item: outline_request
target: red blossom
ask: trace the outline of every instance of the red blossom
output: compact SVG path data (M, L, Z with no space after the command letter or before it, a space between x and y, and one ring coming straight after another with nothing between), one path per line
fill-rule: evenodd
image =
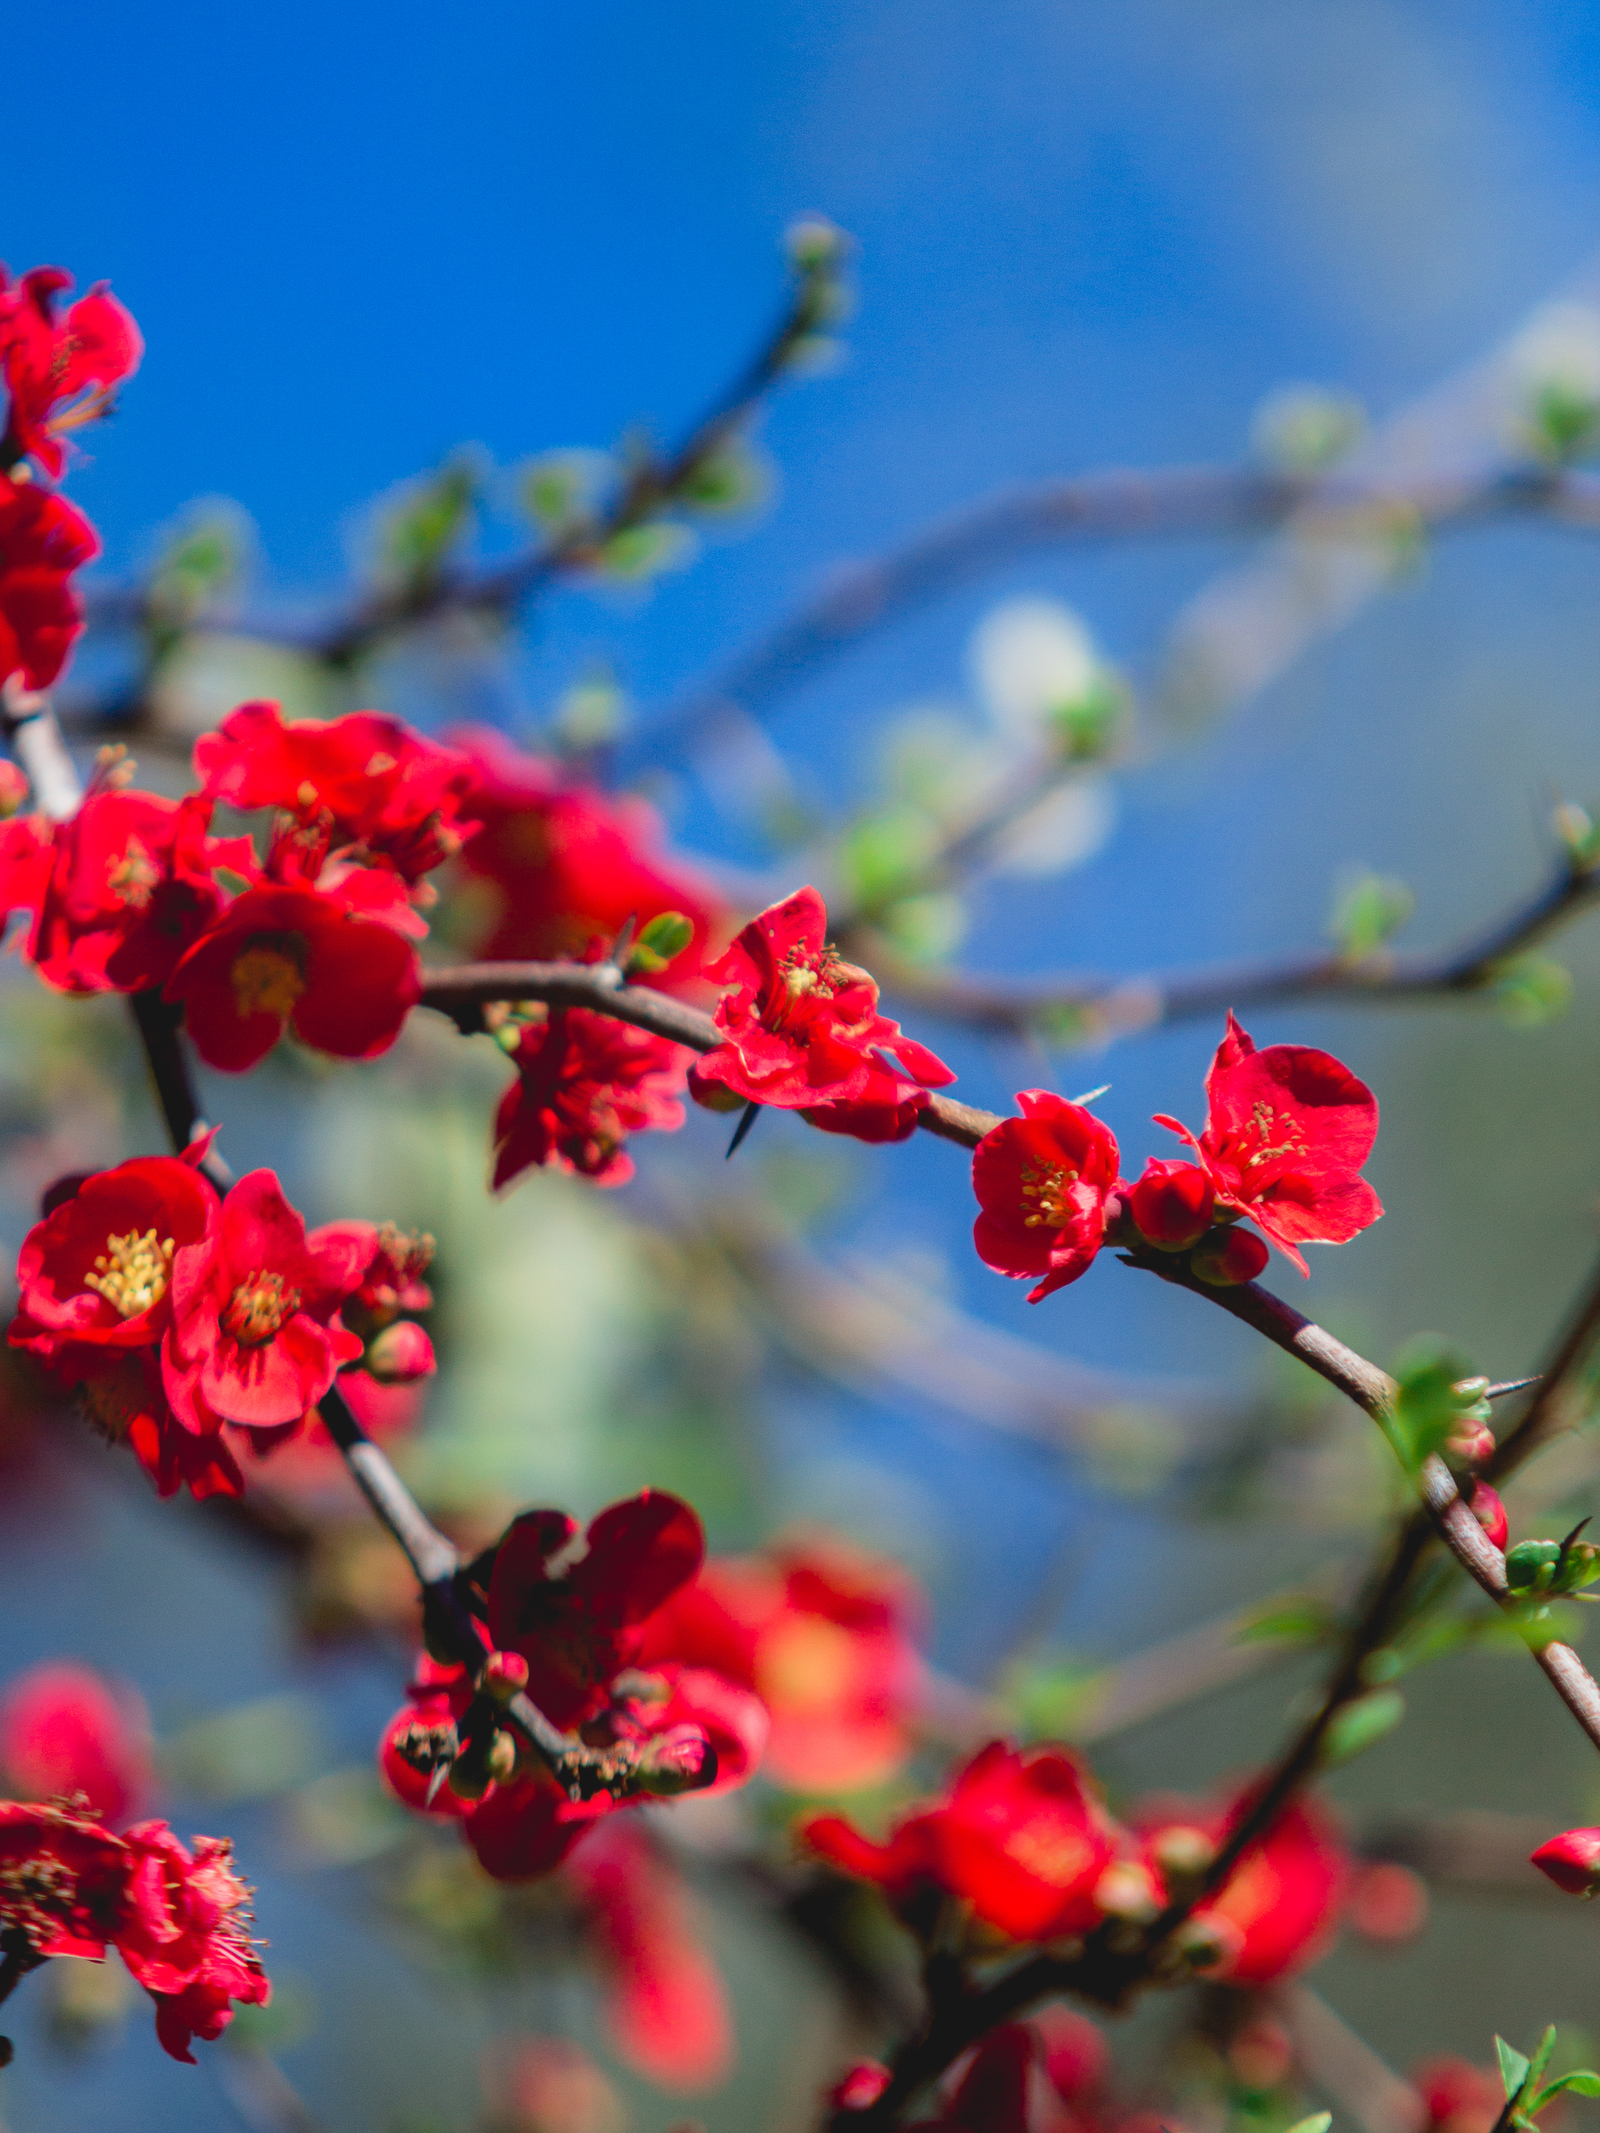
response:
M1107 1202L1117 1184L1119 1151L1112 1131L1084 1107L1039 1089L1018 1094L1022 1116L1007 1119L983 1137L973 1157L973 1186L982 1210L974 1228L975 1248L986 1265L1014 1279L1040 1278L1028 1297L1033 1303L1082 1276L1104 1242Z
M902 1035L897 1024L877 1011L878 987L867 972L844 961L827 942L827 911L815 888L805 887L762 913L744 928L724 955L706 967L706 977L725 987L714 1014L724 1042L697 1062L691 1074L692 1087L718 1086L747 1101L806 1111L824 1105L852 1104L898 1112L904 1088L944 1086L955 1077L931 1052ZM830 1128L850 1132L873 1120L844 1123L836 1111ZM901 1138L896 1118L893 1130L862 1132L861 1138Z
M18 674L27 690L45 690L58 678L84 625L81 600L70 581L72 574L100 554L99 540L87 518L62 496L0 473L0 683Z
M138 367L144 343L132 316L101 281L62 314L57 300L73 288L73 278L60 268L35 268L14 281L0 265L0 368L11 400L5 442L18 452L32 455L53 479L59 479L66 465L60 434L105 411L109 393ZM90 398L53 419L54 411L87 391Z
M583 1008L567 1008L523 1025L513 1057L520 1073L501 1100L495 1119L493 1187L498 1191L533 1166L578 1173L603 1186L619 1186L633 1176L634 1165L623 1144L629 1131L677 1129L685 1115L680 1100L692 1053L669 1040Z
M226 898L215 873L222 866L247 877L255 871L249 840L210 838L211 803L194 794L174 803L149 793L93 787L74 816L46 830L31 818L11 824L2 835L13 841L17 865L25 864L20 832L32 828L46 851L38 887L14 897L35 912L25 951L47 984L70 993L143 990L165 984L182 956L222 911Z
M1468 1505L1494 1546L1504 1551L1509 1539L1509 1519L1503 1500L1489 1484L1475 1477L1467 1487Z
M1443 2055L1426 2060L1413 2069L1409 2078L1420 2099L1427 2133L1491 2133L1504 2111L1504 2087L1498 2070L1477 2067L1454 2055Z
M934 2118L918 2120L913 2133L1029 2133L1030 2072L1035 2056L1035 2037L1029 2028L1019 2024L1008 2024L988 2032L974 2050L957 2085Z
M1280 1814L1267 1833L1249 1846L1220 1892L1193 1913L1197 1921L1214 1929L1224 1951L1222 1961L1206 1974L1218 1980L1253 1986L1269 1984L1318 1960L1331 1941L1350 1880L1350 1860L1334 1819L1314 1801L1297 1801ZM1176 1854L1186 1861L1210 1856L1252 1806L1252 1794L1248 1791L1221 1809L1177 1801L1154 1801L1134 1818L1145 1838L1147 1856L1157 1868Z
M527 755L489 728L467 728L451 737L474 766L475 779L463 808L483 825L460 857L463 870L491 908L476 953L490 959L585 957L597 947L608 948L631 917L641 929L662 913L680 912L693 926L692 940L663 973L642 982L674 989L695 977L715 942L726 937L721 901L708 883L663 851L660 825L654 810L640 800L612 798L578 782L550 760Z
M721 2083L733 2066L734 2042L726 1992L720 1973L695 1932L688 1891L671 1862L638 1826L613 1818L569 1861L565 1872L588 1908L590 1924L606 1969L605 2021L620 2059L658 2087L693 2092Z
M146 1801L154 1782L148 1719L136 1695L114 1691L92 1668L70 1661L51 1661L32 1668L11 1683L0 1698L0 1770L9 1789L37 1800L83 1797L91 1811L109 1825L122 1822Z
M193 1852L179 1841L164 1821L138 1823L124 1838L134 1861L114 1942L132 1974L155 1997L158 2040L172 2057L194 2064L190 2043L195 2035L214 2041L232 2019L232 2002L262 2006L270 2002L271 1988L247 1929L249 1889L234 1869L231 1844L225 1839L195 1837Z
M809 1847L845 1871L873 1881L896 1902L908 1900L924 1882L968 1901L977 1917L1018 1941L1048 1940L1085 1930L1102 1915L1096 1889L1124 1846L1123 1834L1096 1797L1080 1761L1062 1749L1047 1747L1020 1752L993 1741L958 1771L946 1799L897 1823L884 1844L873 1843L839 1816L815 1816L801 1827Z
M239 1073L256 1064L291 1027L302 1043L338 1057L369 1059L389 1049L421 991L416 951L397 927L396 878L357 869L335 887L264 886L247 889L185 954L165 986L165 998L183 1003L187 1028L201 1057L210 1065Z
M884 1783L903 1766L913 1747L911 1721L922 1676L914 1634L922 1617L921 1595L903 1570L832 1542L806 1540L780 1547L767 1556L713 1559L650 1620L640 1658L643 1665L667 1655L711 1669L759 1695L773 1720L766 1766L777 1781L801 1791L847 1790Z
M1581 1896L1591 1896L1600 1885L1600 1828L1575 1828L1549 1839L1530 1855L1531 1862L1560 1889Z
M322 855L331 846L351 849L393 867L409 883L456 853L476 825L462 813L462 802L475 779L470 758L430 741L399 720L377 712L357 712L332 721L284 721L279 704L265 701L243 704L195 744L193 763L205 795L245 811L271 806L291 819L293 837Z
M163 1380L177 1421L200 1437L227 1423L260 1431L298 1425L329 1388L340 1365L360 1357L363 1343L336 1318L340 1306L359 1284L372 1256L373 1231L365 1225L341 1223L307 1234L303 1219L288 1203L273 1172L260 1169L241 1178L226 1195L215 1230L205 1243L178 1252L172 1270L172 1321L163 1344Z
M907 1060L907 1071L901 1071L895 1062L874 1061L861 1095L803 1108L800 1115L810 1124L825 1131L849 1136L874 1144L906 1141L916 1129L919 1117L930 1105L930 1087L947 1085L955 1076L923 1048L899 1039L901 1053ZM911 1071L911 1060L919 1061L919 1071Z
M1259 1051L1230 1011L1226 1034L1207 1073L1208 1117L1199 1140L1177 1120L1159 1113L1155 1120L1193 1145L1212 1183L1218 1204L1250 1218L1303 1274L1309 1272L1299 1246L1308 1242L1344 1243L1382 1216L1381 1203L1359 1172L1374 1144L1378 1122L1378 1103L1367 1086L1330 1054L1304 1046L1275 1045Z
M118 1921L130 1868L126 1846L91 1817L66 1808L0 1801L0 1932L17 1938L35 1959L64 1955L101 1959Z

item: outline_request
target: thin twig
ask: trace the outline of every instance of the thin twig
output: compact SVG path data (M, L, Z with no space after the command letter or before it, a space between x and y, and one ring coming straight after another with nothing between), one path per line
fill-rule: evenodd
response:
M1573 1375L1579 1370L1600 1332L1600 1265L1596 1266L1586 1289L1558 1337L1538 1377L1533 1396L1519 1422L1485 1463L1484 1472L1489 1481L1499 1481L1527 1460L1560 1426L1561 1398Z

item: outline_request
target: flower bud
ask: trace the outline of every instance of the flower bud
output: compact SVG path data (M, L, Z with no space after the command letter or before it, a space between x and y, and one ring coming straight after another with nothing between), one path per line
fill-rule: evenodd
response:
M499 1730L494 1734L487 1759L487 1771L494 1783L506 1783L514 1775L518 1753L517 1740L508 1730Z
M1193 1251L1189 1263L1194 1274L1212 1286L1242 1285L1255 1279L1267 1264L1269 1253L1265 1242L1253 1232L1234 1227L1214 1229Z
M365 1369L381 1384L411 1383L433 1373L436 1367L432 1344L427 1332L413 1321L399 1320L385 1328L368 1345L364 1360Z
M1213 1911L1201 1911L1193 1914L1178 1927L1172 1936L1172 1945L1191 1969L1200 1970L1213 1968L1236 1955L1244 1939L1241 1931L1232 1921Z
M1209 1866L1216 1853L1216 1843L1206 1832L1190 1825L1174 1824L1159 1830L1151 1840L1150 1850L1158 1865L1167 1873L1182 1876L1196 1876Z
M1506 1547L1509 1536L1508 1516L1502 1500L1496 1491L1483 1481L1477 1480L1472 1484L1468 1497L1469 1506L1493 1545L1503 1551Z
M835 2112L866 2110L877 2101L889 2084L890 2070L879 2062L864 2061L850 2068L844 2076L828 2093L826 2100Z
M673 1727L649 1742L640 1756L636 1771L638 1790L653 1796L669 1796L703 1789L715 1781L718 1764L717 1753L700 1727L689 1724Z
M1137 1860L1120 1860L1107 1867L1093 1888L1093 1900L1097 1908L1107 1916L1142 1924L1157 1916L1161 1908L1161 1892L1149 1868Z
M1177 1160L1151 1159L1140 1178L1126 1196L1126 1205L1144 1241L1160 1250L1181 1251L1198 1242L1212 1225L1216 1198L1209 1178L1197 1165Z
M1465 1415L1455 1426L1444 1440L1443 1449L1452 1458L1461 1463L1472 1465L1479 1464L1495 1450L1496 1440L1486 1422L1472 1415Z
M1600 1828L1579 1828L1562 1833L1543 1844L1531 1854L1531 1862L1561 1889L1585 1898L1592 1897L1600 1887Z
M516 1652L497 1651L491 1653L485 1662L480 1683L482 1692L497 1703L508 1703L525 1688L529 1677L528 1661Z

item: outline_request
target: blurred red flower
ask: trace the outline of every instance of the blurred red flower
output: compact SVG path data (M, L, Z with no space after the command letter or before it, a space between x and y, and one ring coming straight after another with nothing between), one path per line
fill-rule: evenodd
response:
M462 810L483 825L461 855L462 868L493 906L475 952L488 959L584 958L597 946L607 950L631 917L642 930L654 917L676 911L692 922L693 938L665 971L641 981L673 989L693 979L726 930L722 901L710 884L662 850L662 832L655 811L639 799L615 798L576 781L555 762L526 754L490 728L465 728L450 736L476 774Z
M58 677L84 625L81 600L70 582L71 574L98 556L101 544L88 519L62 496L20 479L0 474L0 683L18 674L27 690L46 690Z
M1018 1941L1048 1940L1087 1929L1100 1915L1095 1889L1122 1847L1123 1834L1097 1798L1081 1762L1063 1749L1044 1747L1019 1752L998 1741L988 1744L957 1773L945 1799L896 1823L886 1843L873 1843L840 1816L812 1816L800 1826L809 1848L845 1871L878 1884L894 1902L903 1901L926 1881L970 1903L975 1916Z
M615 2049L625 2063L660 2087L683 2092L719 2085L734 2065L734 2037L726 1993L719 1970L695 1933L688 1889L671 1861L638 1826L612 1817L567 1865L564 1872L585 1902L606 1971L605 2018Z
M194 745L193 764L204 795L246 811L267 807L281 810L320 851L347 846L390 866L410 883L457 852L476 826L461 806L476 777L470 758L425 738L400 720L369 710L336 719L285 721L276 701L243 704Z
M1451 2055L1441 2055L1425 2060L1413 2069L1409 2078L1421 2101L1422 2110L1419 2114L1430 2133L1489 2133L1499 2120L1505 2105L1504 2088L1498 2073Z
M776 1781L802 1791L842 1791L883 1783L900 1769L913 1749L910 1721L920 1686L921 1664L914 1636L922 1617L921 1595L912 1580L896 1566L828 1540L811 1538L780 1545L764 1556L713 1559L650 1620L640 1658L646 1665L659 1653L710 1668L758 1694L773 1721L765 1766Z
M842 960L826 940L827 916L821 896L809 885L755 917L704 975L725 988L714 1013L724 1041L694 1065L691 1086L716 1085L747 1101L799 1109L844 1102L898 1109L903 1080L922 1087L943 1086L955 1077L930 1051L902 1035L897 1024L877 1012L878 988L869 973ZM891 1053L904 1074L886 1073L881 1053ZM901 1137L887 1132L861 1137ZM833 1130L856 1130L835 1122Z
M494 1189L502 1189L529 1167L549 1167L583 1175L604 1186L619 1186L633 1176L634 1165L623 1144L629 1131L674 1130L684 1122L680 1100L692 1054L683 1046L587 1009L567 1007L523 1025L513 1057L519 1076L502 1097L494 1124Z
M92 1669L71 1660L40 1663L11 1682L0 1697L0 1779L10 1791L38 1801L83 1797L92 1813L109 1826L125 1821L147 1803L155 1783L148 1716L132 1691L116 1691Z
M975 1248L986 1265L1014 1279L1041 1277L1027 1299L1033 1303L1082 1276L1104 1242L1107 1201L1117 1183L1119 1152L1115 1136L1092 1112L1047 1091L1030 1089L1017 1095L1022 1116L1007 1119L983 1137L973 1156L973 1186L982 1210L974 1227Z
M1225 1954L1207 1977L1239 1984L1264 1986L1319 1960L1332 1940L1350 1881L1351 1861L1334 1818L1315 1801L1301 1800L1286 1808L1266 1834L1249 1846L1220 1892L1195 1911L1194 1919L1215 1929ZM1178 1851L1187 1859L1209 1857L1252 1806L1249 1790L1223 1808L1169 1799L1151 1801L1133 1817L1156 1871Z
M1273 1045L1259 1052L1230 1010L1227 1031L1207 1074L1208 1118L1199 1140L1176 1119L1159 1113L1155 1120L1190 1143L1211 1181L1218 1204L1250 1218L1303 1274L1309 1272L1299 1246L1305 1242L1347 1242L1383 1214L1375 1191L1357 1174L1371 1151L1377 1132L1379 1106L1368 1087L1330 1054L1305 1046Z
M991 2031L974 2049L954 2089L932 2119L917 2120L917 2133L1029 2133L1030 2072L1034 2063L1035 2039L1029 2027L1019 2024L1009 2024Z
M31 455L52 479L59 479L66 465L61 433L104 411L108 394L137 368L145 345L130 312L109 293L109 283L99 283L62 313L57 300L73 287L73 277L60 268L42 267L25 272L16 282L0 265L0 368L11 400L5 442L18 452ZM92 388L91 400L53 420L54 410Z
M307 1046L342 1058L373 1058L390 1048L421 991L417 954L397 923L405 898L397 878L357 868L333 887L261 886L246 890L186 952L165 986L165 998L183 1003L187 1029L202 1059L226 1071L245 1072L273 1048L289 1026Z

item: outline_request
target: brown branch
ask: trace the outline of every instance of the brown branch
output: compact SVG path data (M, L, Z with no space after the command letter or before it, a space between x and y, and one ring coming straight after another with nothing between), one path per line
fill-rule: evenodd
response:
M1037 983L998 983L929 971L907 963L878 934L864 936L857 951L876 968L886 991L927 1013L1000 1035L1048 1034L1096 1043L1173 1022L1210 1016L1264 1002L1307 997L1381 1005L1481 991L1495 982L1505 962L1578 915L1600 898L1600 873L1564 863L1541 889L1483 932L1442 953L1375 953L1356 962L1331 952L1178 973Z
M1029 550L1064 544L1253 533L1276 528L1302 513L1315 512L1317 531L1327 539L1387 539L1399 514L1440 532L1508 515L1539 513L1584 530L1600 530L1600 485L1590 477L1535 468L1511 469L1487 480L1443 478L1421 484L1201 465L1151 470L1109 470L1003 492L959 511L883 556L842 570L816 598L738 655L719 674L650 722L639 737L644 746L681 748L737 707L745 712L779 702L865 636Z

